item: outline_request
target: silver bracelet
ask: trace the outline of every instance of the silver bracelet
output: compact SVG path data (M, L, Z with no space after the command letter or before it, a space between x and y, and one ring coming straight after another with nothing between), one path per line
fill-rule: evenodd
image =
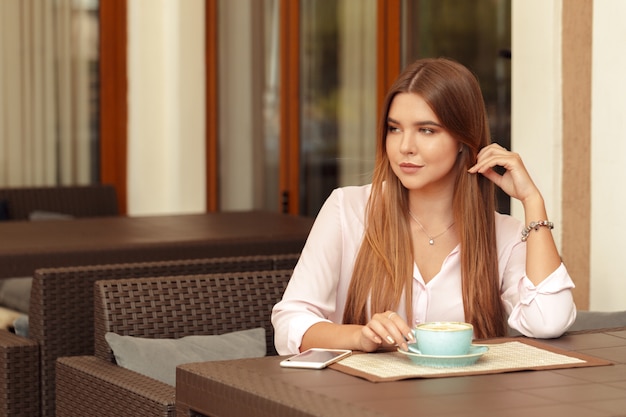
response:
M546 227L551 230L555 227L554 226L553 222L546 220L542 220L540 221L534 221L529 224L523 231L522 229L522 235L521 240L522 242L526 242L528 238L530 231L534 229L536 231L538 231L540 227Z

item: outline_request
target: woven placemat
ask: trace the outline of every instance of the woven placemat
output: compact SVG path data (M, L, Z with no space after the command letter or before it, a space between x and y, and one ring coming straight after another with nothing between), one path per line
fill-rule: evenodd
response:
M361 354L357 353L330 366L333 369L374 382L380 382L414 378L431 378L501 373L525 370L539 370L612 365L612 362L576 352L568 351L550 346L531 339L509 338L483 342L479 343L488 345L489 349L476 363L468 366L449 368L439 368L423 366L416 364L407 356L398 352L388 352Z

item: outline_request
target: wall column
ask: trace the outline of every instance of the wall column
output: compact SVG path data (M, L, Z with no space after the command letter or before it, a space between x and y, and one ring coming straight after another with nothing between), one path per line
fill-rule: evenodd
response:
M585 310L589 308L590 277L590 255L591 161L590 150L591 146L592 36L593 0L563 0L562 21L562 75L563 147L562 151L563 169L562 202L562 257L576 285L574 296L578 308Z

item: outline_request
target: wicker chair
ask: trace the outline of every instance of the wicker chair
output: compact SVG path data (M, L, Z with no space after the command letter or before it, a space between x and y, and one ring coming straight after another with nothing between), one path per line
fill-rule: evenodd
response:
M35 187L0 188L0 201L2 212L2 219L12 221L28 220L34 212L48 212L68 215L74 217L90 217L115 216L119 214L117 199L115 189L109 185L89 185L85 186ZM31 339L20 337L0 329L0 417L9 416L28 416L39 415L40 404L39 391L39 351L37 343Z
M262 327L266 328L266 343L268 354L275 354L273 342L273 330L270 319L272 306L280 299L291 274L291 270L277 270L206 275L132 279L97 282L95 292L95 356L64 357L57 360L57 417L90 415L109 416L175 416L175 387L116 365L114 357L104 337L106 332L149 338L178 338L191 335L223 334L232 331ZM177 320L161 320L165 316Z
M98 185L74 186L28 187L4 188L0 189L0 201L5 203L9 220L28 220L31 214L36 211L43 211L69 215L75 217L90 217L115 216L119 214L116 192L113 186L97 184Z
M29 339L13 336L10 341L0 336L0 372L9 367L23 367L24 371L20 373L6 373L0 377L0 382L4 377L10 387L25 383L11 380L18 378L31 368L32 356L27 360L8 360L8 352L12 349L32 349L33 341L38 349L39 365L36 370L37 382L23 389L37 392L42 417L55 416L55 361L60 356L90 355L94 353L93 302L93 287L95 281L109 279L200 274L239 271L283 269L293 268L299 256L297 253L296 254L270 255L153 262L131 263L75 267L39 269L34 273L29 311L30 327ZM20 401L12 400L4 403L5 410L0 407L0 417L4 415L19 416L32 416L37 414L30 412L21 413L20 408L8 409L9 405ZM8 395L26 395L12 389Z
M0 331L0 417L23 417L37 416L40 412L39 383L39 350L36 342L13 334L7 331Z

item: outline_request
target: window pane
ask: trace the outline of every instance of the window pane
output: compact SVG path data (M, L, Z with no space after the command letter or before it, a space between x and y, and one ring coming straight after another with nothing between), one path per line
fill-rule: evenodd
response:
M264 138L263 181L260 187L263 191L263 203L262 208L274 211L279 211L279 200L280 138L280 95L279 82L280 78L279 67L280 58L279 37L280 33L279 12L279 0L263 0L263 64L264 68L263 95L263 124Z
M369 183L374 159L376 119L376 106L375 102L376 74L376 0L353 1L349 0L301 0L301 54L300 61L301 133L300 212L305 215L316 215L324 201L333 189L339 186Z
M478 76L484 96L489 116L491 132L493 140L510 149L511 66L510 61L511 29L511 0L403 0L402 53L403 66L418 58L443 56L455 59L468 67ZM499 190L498 201L500 211L508 213L510 209L510 199Z
M261 209L278 211L280 199L278 195L280 146L279 139L280 120L279 49L279 0L219 0L218 5L218 53L219 141L220 191L219 200L220 210L244 210Z

